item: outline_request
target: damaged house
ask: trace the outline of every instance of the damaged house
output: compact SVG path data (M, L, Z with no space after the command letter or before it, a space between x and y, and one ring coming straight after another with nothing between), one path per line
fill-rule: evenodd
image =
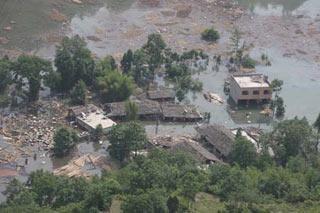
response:
M204 141L206 146L210 152L211 152L221 159L225 161L227 161L229 155L232 149L233 144L235 140L235 136L230 130L223 126L221 125L215 124L213 125L203 125L195 128L198 133L199 134L202 141Z
M85 106L81 106L71 107L69 110L68 115L69 119L70 119L76 122L76 124L87 131L91 132L92 131L100 124L101 124L103 129L106 130L110 129L112 126L116 125L116 123L105 115L102 109L92 104L89 104Z

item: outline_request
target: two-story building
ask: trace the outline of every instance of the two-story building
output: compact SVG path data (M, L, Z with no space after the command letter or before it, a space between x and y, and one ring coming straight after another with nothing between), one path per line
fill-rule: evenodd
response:
M272 89L267 77L261 74L257 74L255 73L253 74L243 74L233 75L231 76L230 85L230 96L236 104L243 102L255 101L259 103L265 101L270 101L272 98Z

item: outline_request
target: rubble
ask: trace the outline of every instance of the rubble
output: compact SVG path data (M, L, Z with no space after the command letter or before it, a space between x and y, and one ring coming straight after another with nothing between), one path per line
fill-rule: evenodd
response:
M104 170L111 170L111 166L106 163L106 158L101 155L87 154L80 157L70 161L67 165L64 166L54 170L53 173L56 175L61 175L71 177L83 177L88 179L98 173L103 169Z
M53 137L56 126L63 124L65 121L65 116L68 110L64 108L64 105L56 101L46 101L40 102L38 106L33 106L32 111L37 110L36 114L29 113L30 108L22 109L19 111L0 116L3 126L0 130L0 135L3 135L6 142L0 144L0 163L8 163L15 162L19 159L27 157L31 157L36 153L42 150L50 150L53 144Z

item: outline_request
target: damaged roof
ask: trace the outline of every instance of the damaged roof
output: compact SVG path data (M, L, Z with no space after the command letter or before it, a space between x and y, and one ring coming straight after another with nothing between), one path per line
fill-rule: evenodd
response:
M232 149L232 145L233 145L235 139L235 135L230 130L225 127L221 125L215 124L211 125L204 125L195 128L198 133L207 140L207 142L211 144L225 156L228 156Z

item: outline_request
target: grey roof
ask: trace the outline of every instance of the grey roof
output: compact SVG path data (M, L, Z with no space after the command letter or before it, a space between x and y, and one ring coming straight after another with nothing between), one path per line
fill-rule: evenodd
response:
M99 111L99 112L103 112L101 111L103 110L98 107L92 104L88 104L84 106L81 105L81 106L70 107L69 110L71 110L76 117L81 115L83 113L87 114Z
M137 100L135 100L131 102L133 102L137 105L138 111L138 115L157 115L161 114L160 104L158 102L149 100L141 100L143 101ZM110 112L109 112L108 116L126 116L126 102L113 102L115 103L110 103L106 105L107 109L108 107Z
M161 104L162 112L164 117L167 118L183 118L196 119L200 119L202 118L200 114L197 109L193 106L189 105L183 105L167 103L163 103L165 104Z
M211 153L203 147L197 142L192 139L191 137L187 136L175 136L177 137L171 136L158 136L154 138L150 140L149 140L151 144L162 147L163 148L168 148L173 151L176 151L181 150L186 152L192 154L192 156L199 160L203 162L208 160L210 161L222 163L222 161L218 159L215 155Z
M162 99L174 99L175 97L175 93L173 89L165 88L160 88L156 89L153 89L148 91L147 94L148 98L153 100Z
M221 125L213 124L215 125L205 125L198 127L195 128L197 132L207 140L207 142L211 144L225 156L228 156L231 151L232 147L235 137L230 130L225 127Z

